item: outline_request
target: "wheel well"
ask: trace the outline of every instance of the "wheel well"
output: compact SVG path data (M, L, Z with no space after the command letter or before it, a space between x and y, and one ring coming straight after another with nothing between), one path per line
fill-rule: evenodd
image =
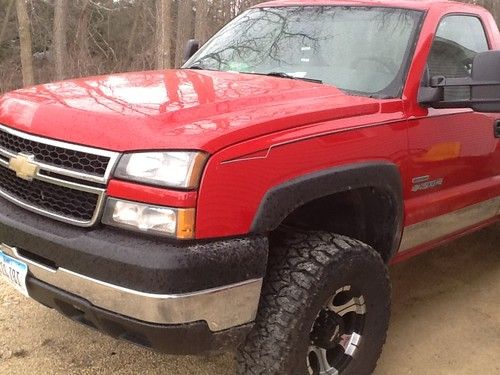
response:
M361 188L337 193L311 201L294 210L291 214L286 217L280 226L293 227L304 230L314 230L327 231L357 239L371 246L378 251L386 262L393 256L395 238L398 226L395 203L392 196L386 192L373 188Z

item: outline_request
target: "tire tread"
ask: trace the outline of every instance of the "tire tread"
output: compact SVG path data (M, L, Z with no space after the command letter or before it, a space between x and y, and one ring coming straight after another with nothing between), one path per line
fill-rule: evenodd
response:
M322 278L329 266L348 261L354 257L361 257L380 267L379 271L385 275L387 285L390 285L386 266L380 254L369 246L357 240L342 236L325 232L305 232L296 231L285 233L284 240L273 251L269 261L268 273L264 281L260 304L255 325L243 346L238 349L237 358L238 375L291 374L284 368L283 359L289 353L293 353L294 349L289 343L293 342L293 336L297 333L287 328L300 326L300 312L305 311L309 298L309 291L317 280ZM384 309L390 311L390 299ZM386 338L384 335L380 349L380 354ZM375 369L376 362L371 370Z

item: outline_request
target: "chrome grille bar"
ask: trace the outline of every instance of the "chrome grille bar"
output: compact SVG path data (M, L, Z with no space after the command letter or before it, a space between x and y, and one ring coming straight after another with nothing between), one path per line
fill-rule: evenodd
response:
M89 227L95 225L100 218L105 201L106 195L106 185L117 162L120 155L119 153L61 142L32 135L8 128L0 124L0 132L8 133L20 138L46 145L57 147L63 150L71 150L83 153L105 157L110 159L105 174L101 176L94 175L53 165L40 161L35 158L32 163L39 167L32 179L51 185L43 185L48 187L52 185L85 193L91 194L96 196L96 206L92 217L88 220L80 220L73 217L67 217L57 212L53 212L36 205L35 201L40 202L38 194L34 202L27 202L22 200L21 196L16 196L12 191L11 187L7 188L8 191L0 187L0 196L9 201L29 211L63 222L82 227ZM10 160L18 156L18 153L0 146L0 168L4 168L9 169ZM64 208L64 198L61 198L61 207ZM47 159L46 154L43 158ZM85 182L89 182L88 186ZM26 189L26 185L22 185Z
M35 160L40 169L57 174L100 184L106 184L109 179L119 157L119 153L105 150L92 148L54 140L40 137L9 128L1 124L0 125L0 131L20 138L46 145L57 147L63 149L75 151L92 155L101 156L109 158L109 162L104 175L98 176L77 171L67 168L54 166L37 160L35 154ZM18 153L0 146L0 155L7 159L15 157Z

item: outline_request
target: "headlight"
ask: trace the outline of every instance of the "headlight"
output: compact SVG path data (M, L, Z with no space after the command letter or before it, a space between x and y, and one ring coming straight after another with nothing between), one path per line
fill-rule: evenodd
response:
M208 157L206 153L189 151L173 151L171 152L149 152L125 154L119 162L114 175L118 178L149 184L175 188L194 189L198 187L200 181L203 168Z
M195 209L184 209L170 208L139 203L109 198L104 213L102 221L105 224L126 229L147 233L179 238L180 239L190 239L194 237Z

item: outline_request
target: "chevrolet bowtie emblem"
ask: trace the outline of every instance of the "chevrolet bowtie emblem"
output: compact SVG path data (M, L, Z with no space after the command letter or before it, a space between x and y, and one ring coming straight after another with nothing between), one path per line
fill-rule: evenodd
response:
M38 165L34 163L34 156L30 155L20 154L10 159L9 164L9 169L16 172L17 177L31 182L36 175L39 169Z

